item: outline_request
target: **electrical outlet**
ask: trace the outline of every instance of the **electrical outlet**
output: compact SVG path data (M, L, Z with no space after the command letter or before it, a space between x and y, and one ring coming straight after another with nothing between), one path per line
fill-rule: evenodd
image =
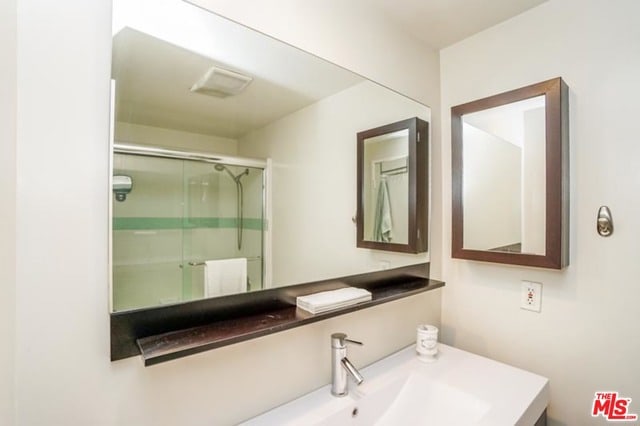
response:
M521 309L529 310L536 312L540 312L541 308L542 283L533 282L527 281L522 281L521 298Z

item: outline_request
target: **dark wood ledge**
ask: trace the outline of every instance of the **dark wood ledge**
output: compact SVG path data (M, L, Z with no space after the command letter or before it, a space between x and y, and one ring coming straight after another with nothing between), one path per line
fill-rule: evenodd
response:
M441 287L445 284L428 278L429 264L411 266L262 291L203 300L170 306L111 314L111 359L116 360L141 354L146 366L155 364L278 332L367 308ZM347 286L365 288L372 292L372 300L367 302L315 315L296 308L295 298L301 295L340 288Z

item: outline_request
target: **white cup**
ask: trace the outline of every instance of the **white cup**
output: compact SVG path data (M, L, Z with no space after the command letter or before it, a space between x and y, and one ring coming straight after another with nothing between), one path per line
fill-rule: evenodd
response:
M432 325L420 325L417 327L416 350L420 358L426 360L434 360L438 352L438 328Z

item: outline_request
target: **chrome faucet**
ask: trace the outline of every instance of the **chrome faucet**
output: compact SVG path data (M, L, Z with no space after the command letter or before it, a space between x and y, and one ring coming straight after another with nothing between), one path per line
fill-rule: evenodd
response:
M364 379L357 369L353 365L346 356L347 352L346 343L361 345L364 343L348 339L346 334L342 333L335 333L331 335L332 361L332 380L331 393L335 396L346 396L348 393L348 381L347 372L359 386Z

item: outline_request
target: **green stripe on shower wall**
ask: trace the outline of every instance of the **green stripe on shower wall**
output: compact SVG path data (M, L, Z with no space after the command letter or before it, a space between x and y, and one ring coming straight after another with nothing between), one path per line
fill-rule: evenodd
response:
M184 228L236 228L238 221L234 218L219 217L221 218L192 218L184 219ZM258 230L263 230L263 222L261 219L253 218L243 218L243 229Z
M169 229L180 229L184 227L182 226L183 218L172 218L150 217L120 217L116 218L113 218L113 230L146 230Z
M184 218L158 217L119 217L113 219L113 230L157 230L180 229L211 228L236 228L238 221L234 218L215 217L201 218ZM243 218L243 229L256 230L261 230L265 227L262 220L257 218Z
M262 230L264 227L263 221L261 219L253 218L243 218L243 229L256 230ZM230 228L235 228L238 226L237 223L238 221L234 218L218 218L218 226L195 226L198 227L207 227ZM194 219L189 219L191 223ZM197 221L200 219L195 219Z

